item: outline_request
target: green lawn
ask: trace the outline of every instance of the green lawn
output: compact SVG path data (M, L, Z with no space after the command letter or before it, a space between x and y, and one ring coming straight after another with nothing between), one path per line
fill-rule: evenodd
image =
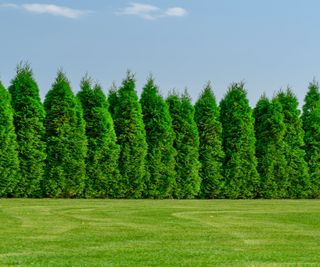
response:
M0 199L0 266L320 266L320 201L295 200L241 200L237 201L225 200L202 201L196 200L164 200L160 201L146 200L48 200Z

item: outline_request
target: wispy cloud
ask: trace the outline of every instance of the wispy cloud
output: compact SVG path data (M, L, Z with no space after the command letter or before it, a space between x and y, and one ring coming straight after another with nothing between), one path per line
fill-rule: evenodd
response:
M27 4L20 4L22 5L7 3L2 3L1 5L0 3L0 8L10 8L21 9L31 13L42 14L47 14L69 18L74 19L81 17L89 13L91 12L87 10L80 10L67 7L63 6L60 6L52 4L41 4L37 3Z
M175 7L171 8L168 8L165 12L165 13L167 16L180 17L187 15L187 11L183 8L179 7Z
M152 5L136 3L131 3L129 6L123 9L118 12L115 13L118 15L131 15L138 16L145 19L154 19L159 12L161 11L159 7Z
M181 17L187 15L187 11L184 8L180 7L171 7L166 9L162 9L159 7L154 5L138 3L130 3L128 6L122 9L115 13L117 15L130 15L137 16L141 18L149 20L153 20L166 17Z

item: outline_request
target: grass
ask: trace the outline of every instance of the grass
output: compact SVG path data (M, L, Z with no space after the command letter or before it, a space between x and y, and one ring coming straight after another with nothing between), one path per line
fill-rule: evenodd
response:
M320 266L320 201L302 200L241 200L237 201L227 200L216 200L210 201L188 200L183 201L171 200L154 201L150 200L56 200L0 199L0 266Z

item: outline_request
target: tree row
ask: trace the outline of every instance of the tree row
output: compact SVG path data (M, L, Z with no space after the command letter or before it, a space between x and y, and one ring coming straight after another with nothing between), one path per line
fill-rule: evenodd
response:
M186 90L182 95L172 90L166 100L160 93L152 77L148 79L139 100L136 92L134 75L128 72L120 87L113 86L106 97L100 85L94 84L87 75L82 79L80 91L75 96L65 74L59 71L42 104L39 93L30 65L18 65L16 74L7 91L0 82L0 197L105 198L203 198L210 199L215 198L248 199L255 198L320 198L320 94L317 82L310 83L301 115L297 98L291 90L280 91L271 99L263 95L252 110L242 83L232 83L218 106L210 82L205 86L194 106Z

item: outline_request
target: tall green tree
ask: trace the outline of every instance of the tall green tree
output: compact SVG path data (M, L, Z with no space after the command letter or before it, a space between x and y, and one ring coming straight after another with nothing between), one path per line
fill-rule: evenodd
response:
M41 183L44 173L46 155L45 150L46 148L44 140L44 127L43 123L45 115L44 109L40 99L38 86L33 77L32 70L28 64L20 64L17 68L16 76L11 82L9 89L12 99L11 103L14 110L14 124L17 137L19 157L20 161L20 171L21 177L15 191L17 196L26 197L41 197Z
M305 132L304 138L305 146L305 156L309 169L311 184L311 198L320 198L320 95L318 82L314 81L309 84L308 92L305 98L303 109L302 120L303 124L303 128Z
M201 164L201 168L199 172L202 181L201 183L200 198L215 198L222 197L223 180L222 171L222 165L224 157L224 153L222 147L222 127L219 118L219 109L216 103L216 100L210 84L209 82L204 89L195 105L195 119L198 128L200 144L199 151L199 159Z
M45 122L47 146L46 177L44 184L46 196L53 197L78 197L82 196L85 184L85 159L87 151L87 140L85 134L85 124L81 107L79 102L72 92L69 82L63 72L59 71L54 83L46 96L44 104L46 112Z
M292 198L304 198L310 196L310 178L308 172L308 168L307 164L305 160L304 143L304 132L302 128L302 121L300 115L300 111L298 108L298 101L296 97L289 87L286 91L279 92L276 98L278 99L282 106L284 118L284 121L286 128L284 139L286 143L286 147L285 154L287 162L287 171L289 182L288 186L287 197Z
M285 126L282 111L282 107L278 100L274 98L271 102L264 94L257 103L253 113L255 120L256 151L256 155L258 162L258 166L257 168L260 175L261 181L259 196L265 198L281 198L286 197L286 194L288 186L287 161L285 155L285 140L284 142Z
M174 147L177 151L176 160L176 187L174 196L178 198L193 198L197 196L200 190L201 179L199 175L200 163L198 159L199 157L199 136L197 126L194 120L194 108L191 102L191 99L186 91L181 97L173 92L167 99L172 120L173 129L175 133Z
M0 147L0 197L9 197L14 195L14 191L20 177L19 170L18 148L17 143L15 131L13 121L13 110L11 106L11 97L7 90L4 87L0 81Z
M118 95L117 93L118 89L114 82L109 91L108 97L109 111L114 120L115 110L117 106L118 100Z
M146 196L153 198L165 198L172 197L173 191L175 187L175 158L176 153L173 147L173 143L175 136L172 127L172 120L170 115L168 106L162 97L159 93L158 87L154 84L154 80L150 78L145 86L144 86L140 102L141 102L143 117L146 133L146 138L148 146L147 163L147 168L150 175L150 179L147 182L146 190L147 192Z
M113 121L108 109L108 102L100 86L96 84L93 89L89 78L84 78L81 83L81 89L77 96L82 104L83 114L86 124L86 134L88 141L88 149L86 161L86 168L87 180L85 192L87 197L117 198L117 188L119 180L119 175L118 162L120 150L118 144L116 144L116 135L114 130Z
M146 134L143 122L142 111L135 88L135 81L133 73L128 72L127 77L123 80L122 85L118 90L112 93L113 100L111 109L113 113L114 125L117 137L117 141L120 146L120 150L119 165L121 177L119 185L118 197L133 198L140 198L144 195L145 183L149 178L146 166L147 145L146 138Z
M257 166L257 162L255 154L255 145L254 122L251 109L249 104L243 84L234 83L230 87L227 93L220 103L220 120L222 124L222 130L223 146L225 153L224 168L224 176L226 180L225 191L226 198L252 198L256 197L259 183L259 176L256 168Z

